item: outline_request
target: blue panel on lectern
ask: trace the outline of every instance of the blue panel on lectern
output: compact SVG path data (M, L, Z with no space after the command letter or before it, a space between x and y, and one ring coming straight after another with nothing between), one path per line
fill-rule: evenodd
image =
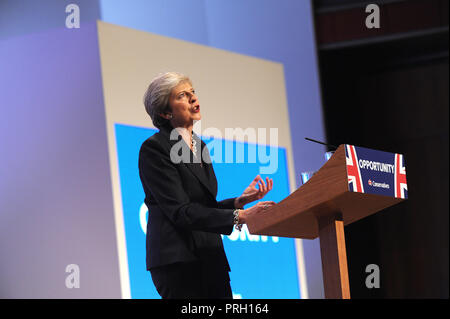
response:
M229 236L222 237L231 268L231 285L235 298L300 298L294 239L250 235L245 226L241 232L235 231ZM131 294L131 298L159 298L145 265L145 231L148 213L144 202L144 194L138 173L138 155L141 144L158 130L118 124L115 127L125 232ZM269 175L274 181L274 189L262 200L271 200L278 202L289 194L289 185L286 154L285 148L270 147L221 139L202 138L210 149L214 167L218 182L218 200L238 196L259 173L265 179L265 175L260 173L260 167L269 167L270 162L276 160L277 169ZM236 154L239 148L245 151L244 162L234 153L231 161L226 155L226 151L232 148ZM264 162L259 161L259 148L267 150L266 155L270 154L270 161L267 162L268 157L262 156ZM256 162L251 155L257 153ZM221 157L217 152L222 149Z

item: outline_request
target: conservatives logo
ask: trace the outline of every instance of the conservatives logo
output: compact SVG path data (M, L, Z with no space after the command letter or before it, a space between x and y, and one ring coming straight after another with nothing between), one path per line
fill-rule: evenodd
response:
M386 183L378 183L369 179L368 181L368 185L374 187L376 187L388 189L390 188L390 185Z

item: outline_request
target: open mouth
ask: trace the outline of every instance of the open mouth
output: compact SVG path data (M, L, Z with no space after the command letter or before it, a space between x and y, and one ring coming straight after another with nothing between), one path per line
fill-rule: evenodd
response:
M193 107L193 112L197 112L196 113L200 111L200 106L198 105Z

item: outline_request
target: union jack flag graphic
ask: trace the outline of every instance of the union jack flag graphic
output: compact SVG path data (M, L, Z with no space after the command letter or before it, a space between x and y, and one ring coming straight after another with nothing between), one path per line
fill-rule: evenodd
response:
M358 164L358 160L354 145L346 145L346 161L348 181L350 191L364 193L364 189L361 176L360 170Z
M407 197L407 191L406 170L405 165L404 158L402 154L395 154L395 164L394 185L395 185L394 190L395 197L398 198L406 199Z

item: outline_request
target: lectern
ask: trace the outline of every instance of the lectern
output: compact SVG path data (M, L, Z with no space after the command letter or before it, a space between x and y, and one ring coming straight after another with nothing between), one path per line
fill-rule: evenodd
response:
M320 238L320 245L322 261L325 297L336 299L350 299L350 293L344 231L344 226L354 222L407 199L406 169L403 155L374 150L345 144L339 146L331 158L302 186L277 204L260 213L248 217L247 226L251 234L308 239Z

